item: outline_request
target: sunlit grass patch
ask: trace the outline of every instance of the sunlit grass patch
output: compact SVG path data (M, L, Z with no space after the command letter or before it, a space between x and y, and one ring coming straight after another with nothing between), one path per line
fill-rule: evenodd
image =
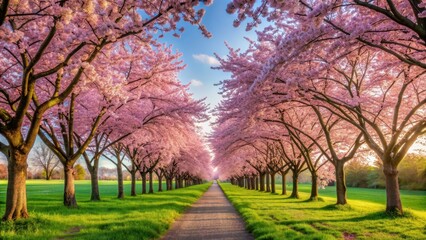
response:
M115 181L100 181L101 202L90 202L90 181L76 181L76 194L79 207L75 209L68 209L62 205L63 181L28 181L27 187L28 197L28 206L30 214L30 219L0 223L0 239L157 239L170 227L171 223L205 192L210 185L209 183L176 190L152 194L139 195L135 197L131 197L129 192L126 192L127 196L123 199L116 199L117 187ZM1 195L0 211L4 213L4 195ZM0 181L0 191L4 191L6 187L6 181ZM127 182L125 188L129 190L129 183Z
M335 205L334 188L330 187L320 191L322 201L306 201L309 197L309 185L301 185L300 199L296 199L285 196L245 189L226 183L221 183L221 187L247 223L247 227L257 239L426 239L426 192L417 191L401 191L406 214L402 217L396 217L385 213L385 197L380 194L385 194L383 190L350 188L348 192L349 197L349 206L341 206Z

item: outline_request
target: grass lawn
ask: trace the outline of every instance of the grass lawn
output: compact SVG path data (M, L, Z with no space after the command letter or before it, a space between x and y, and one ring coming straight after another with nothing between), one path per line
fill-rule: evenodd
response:
M63 187L63 181L28 180L27 187L28 208L31 219L0 223L0 239L153 239L158 238L168 229L170 225L183 211L200 197L207 189L211 183L204 184L181 189L152 194L141 195L130 197L130 182L125 182L125 200L116 199L117 189L116 181L100 181L101 202L90 202L90 181L76 181L76 195L79 209L68 209L62 205ZM0 214L4 214L5 204L6 181L0 179ZM140 184L136 186L138 194L142 191Z
M247 227L257 239L390 239L426 239L426 191L401 191L403 204L407 215L403 217L394 217L384 214L385 204L385 190L353 188L348 188L348 194L350 207L336 208L335 204L335 187L328 187L320 192L321 200L316 202L307 201L309 194L309 185L300 185L300 191L301 199L292 199L285 196L244 189L227 183L220 183L221 187L247 223ZM277 193L282 190L277 184ZM291 191L291 186L287 189Z

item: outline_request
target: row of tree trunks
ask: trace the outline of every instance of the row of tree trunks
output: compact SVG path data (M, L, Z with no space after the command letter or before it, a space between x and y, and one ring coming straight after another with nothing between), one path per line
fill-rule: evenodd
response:
M167 175L162 171L157 169L149 172L141 172L142 187L141 190L142 194L150 193L150 194L154 193L153 175L156 174L158 179L158 192L163 192L163 178L166 182L166 191L173 190L173 181L175 178L175 189L177 189L203 183L202 179L190 178L189 176L183 177L179 176L173 177ZM136 196L136 171L131 171L131 196ZM122 173L121 174L121 180L118 180L119 198L124 198L124 191ZM147 182L148 184L148 190L147 187Z
M173 183L172 185L173 181L173 178L170 178L166 177L166 190L173 190Z
M231 184L251 190L256 190L274 193L276 193L276 185L275 181L276 173L268 174L270 173L263 173L259 175L238 177L230 179ZM296 170L292 171L293 175L293 188L290 197L295 198L299 198L298 186L299 176L300 172ZM282 190L281 195L287 195L286 182L286 176L290 169L279 171L282 179ZM313 187L311 191L311 196L318 196L318 187ZM317 185L317 176L314 176L312 179L313 184Z

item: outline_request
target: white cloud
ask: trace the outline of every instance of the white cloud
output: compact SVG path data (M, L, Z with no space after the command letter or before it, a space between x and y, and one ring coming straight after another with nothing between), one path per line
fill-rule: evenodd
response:
M198 87L198 86L202 86L204 84L199 80L195 79L191 79L193 80L190 80L191 86Z
M205 64L207 64L211 66L219 66L220 64L219 62L215 57L204 54L195 54L191 56L193 57L193 58Z

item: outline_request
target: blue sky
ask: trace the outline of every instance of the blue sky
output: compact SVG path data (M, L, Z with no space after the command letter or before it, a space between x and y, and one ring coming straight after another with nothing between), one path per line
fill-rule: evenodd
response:
M217 70L210 69L217 63L214 56L215 53L222 57L226 56L228 52L225 41L232 47L245 49L248 45L244 37L255 39L255 33L253 30L249 32L245 31L245 25L235 28L233 27L234 15L230 15L226 13L226 6L229 1L217 0L211 5L207 7L200 5L207 10L202 22L213 35L211 38L204 37L199 29L195 26L185 23L181 24L185 29L180 38L173 37L171 33L166 34L160 41L167 44L172 45L174 50L183 53L182 60L187 65L185 70L180 73L179 77L182 82L186 84L192 81L190 89L196 99L206 98L206 102L212 110L220 101L219 87L214 85L222 80L227 79L229 75ZM202 125L204 131L209 131L208 122Z

